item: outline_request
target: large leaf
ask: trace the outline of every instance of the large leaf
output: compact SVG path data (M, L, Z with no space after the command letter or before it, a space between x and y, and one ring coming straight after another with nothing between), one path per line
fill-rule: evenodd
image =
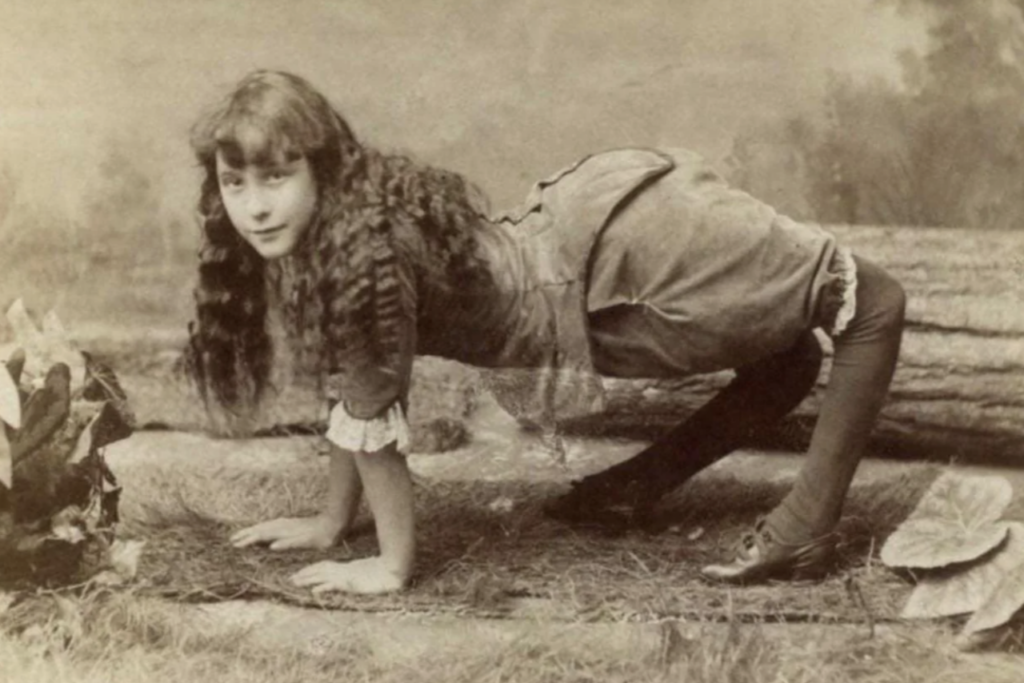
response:
M21 405L19 392L15 380L5 368L0 370L0 420L16 429L21 427Z
M22 373L27 360L24 349L16 346L9 346L5 360L6 368L17 387L20 383Z
M101 413L97 412L96 414L78 434L70 451L66 458L65 462L70 465L74 465L80 463L93 454L96 448L94 441L94 435L97 424L101 418Z
M887 540L881 551L881 559L887 566L923 569L932 569L974 560L997 547L1007 537L1008 527L1006 523L997 521L1012 499L1012 487L1005 478L996 476L968 476L946 473L937 479L925 494L912 514Z
M59 364L54 366L47 372L44 385L33 393L26 403L23 415L23 427L17 433L12 446L12 457L15 464L28 456L48 439L67 419L70 409L70 375L67 366Z
M109 549L108 556L109 567L91 579L96 583L101 585L118 586L123 585L131 581L136 577L140 558L146 541L131 540L127 541L119 540L114 540Z
M982 607L1000 584L1024 563L1024 524L1017 522L1008 522L1009 533L1005 544L990 557L985 557L962 571L943 572L932 574L921 579L904 606L902 617L911 619L944 617L970 613Z
M99 446L96 440L98 424L108 407L106 403L78 401L72 403L66 418L42 443L23 458L14 458L14 507L21 522L50 516L56 511L72 505L85 505L95 481L99 481L102 472L86 462Z
M39 381L54 364L61 363L67 365L70 371L72 388L78 389L85 381L85 362L81 353L74 347L60 322L52 311L45 316L42 330L39 329L26 309L22 300L18 299L9 308L6 314L7 319L13 331L17 345L25 350L27 357L25 371L32 380Z
M127 394L121 386L113 370L108 366L94 359L90 354L83 352L86 366L86 380L80 397L90 401L108 401L126 428L130 431L135 425L135 418L128 402ZM117 438L125 438L126 434ZM97 444L101 446L106 444Z
M1024 606L1024 559L1016 565L1004 573L1000 582L995 587L964 626L963 635L968 636L1004 625ZM1024 525L1014 524L1013 534L1020 533L1024 538Z
M126 422L126 412L119 410L110 402L104 402L96 419L90 426L92 437L92 445L93 449L102 448L110 444L127 438L133 433L133 423ZM134 420L130 410L127 414L127 419Z
M0 425L0 485L5 486L9 491L12 487L13 473L13 462L11 450L11 446L7 437L6 431L2 425ZM4 510L0 507L0 513Z

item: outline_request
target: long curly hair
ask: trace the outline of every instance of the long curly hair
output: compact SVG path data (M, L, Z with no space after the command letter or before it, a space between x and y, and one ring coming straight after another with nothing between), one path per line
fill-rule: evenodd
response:
M256 407L269 385L274 351L267 320L272 299L280 302L287 330L308 369L316 370L320 379L344 362L390 364L398 357L402 334L401 321L416 313L416 283L407 276L468 284L487 276L475 254L474 228L482 218L485 202L482 193L459 174L418 164L404 156L386 155L360 144L341 115L304 79L285 72L257 71L245 77L218 107L200 119L193 129L191 144L204 173L199 204L203 235L196 292L196 320L191 324L185 364L204 398L234 411ZM317 186L318 201L314 216L292 254L267 262L237 233L223 206L215 168L218 152L232 165L265 164L274 158L307 158ZM422 248L410 248L397 234L413 234Z

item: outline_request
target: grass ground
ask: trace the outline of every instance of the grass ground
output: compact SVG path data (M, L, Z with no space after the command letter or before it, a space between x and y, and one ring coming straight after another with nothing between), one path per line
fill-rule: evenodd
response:
M313 602L287 585L288 572L320 555L229 550L223 540L232 527L272 515L310 512L322 490L318 459L301 439L257 441L253 460L219 460L190 440L187 456L176 456L173 434L148 436L165 445L162 464L150 458L117 462L124 489L122 536L147 539L139 580L131 589L20 596L0 619L0 682L236 681L271 683L331 681L664 681L762 683L826 681L920 682L945 681L1007 682L1020 680L1020 658L1003 654L970 655L954 648L955 622L903 623L894 617L908 585L872 560L878 539L903 517L937 471L933 466L911 466L899 478L858 482L847 510L845 557L840 578L818 584L725 590L696 581L694 570L786 489L783 481L752 483L718 471L698 480L661 508L659 529L612 536L570 529L541 519L536 505L559 486L513 481L419 481L424 559L416 586L399 596ZM372 541L366 533L333 554L370 552ZM264 619L226 618L213 605L239 615L253 609L265 612ZM239 609L228 598L248 599Z
M142 479L126 483L126 534L147 538L151 542L142 567L154 591L176 597L223 599L236 597L269 598L295 604L367 611L504 616L515 614L522 600L545 600L549 614L564 621L653 620L671 617L723 619L730 613L744 618L852 623L895 618L907 585L871 559L872 550L908 511L935 474L933 468L921 467L912 475L856 488L849 504L841 571L830 580L811 585L753 588L738 592L700 582L698 567L722 555L757 515L771 509L787 490L784 482L744 482L727 475L705 477L666 502L644 528L620 532L571 528L543 517L541 504L558 493L559 484L545 483L420 480L418 485L419 565L415 586L399 596L363 597L333 596L315 599L289 585L289 574L323 555L315 552L275 553L266 550L238 553L222 542L234 528L260 519L311 514L322 494L322 476L315 460L267 471L226 468L214 470L148 467ZM327 555L338 560L375 552L373 535L365 532ZM141 501L129 492L134 488L148 493Z
M299 645L275 645L273 638L255 636L251 627L216 628L193 607L126 593L67 600L50 620L26 631L0 633L1 680L23 683L184 683L198 680L255 683L315 683L319 681L500 682L606 682L685 681L689 683L809 683L813 681L899 683L970 681L996 683L1019 682L1019 659L1003 655L963 655L952 648L949 630L933 625L892 631L871 638L846 630L773 627L761 624L660 624L649 639L624 654L621 636L586 637L573 625L530 624L510 638L465 637L428 650L408 644L412 653L380 649L366 629L351 628L330 638ZM391 629L391 623L377 622L377 630Z

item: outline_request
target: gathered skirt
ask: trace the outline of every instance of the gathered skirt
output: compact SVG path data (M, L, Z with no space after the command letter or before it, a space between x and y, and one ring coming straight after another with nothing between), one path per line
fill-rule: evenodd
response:
M816 225L795 222L747 194L730 188L717 175L672 172L638 194L612 218L593 247L587 281L588 333L596 371L603 376L631 378L677 377L740 367L788 349L807 331L817 327L836 335L853 315L856 281L855 264L848 250L837 245L834 237Z

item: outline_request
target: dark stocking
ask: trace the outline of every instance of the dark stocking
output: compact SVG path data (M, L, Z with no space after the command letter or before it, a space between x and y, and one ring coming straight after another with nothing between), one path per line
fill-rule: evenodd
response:
M822 358L821 346L810 330L790 349L739 369L734 380L689 418L634 457L575 483L572 491L548 510L554 516L585 521L599 508L623 505L633 509L648 507L665 494L681 485L700 471L751 440L755 434L771 427L798 405L812 390L820 370Z

